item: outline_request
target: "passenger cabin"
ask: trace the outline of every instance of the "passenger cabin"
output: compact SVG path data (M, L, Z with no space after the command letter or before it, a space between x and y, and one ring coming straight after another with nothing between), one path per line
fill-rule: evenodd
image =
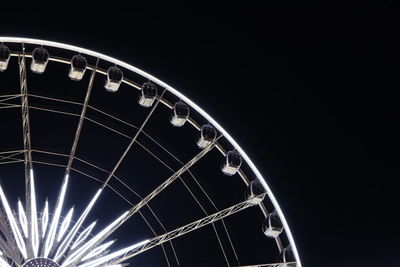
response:
M282 232L283 231L283 227L278 214L276 210L274 211L268 215L268 217L264 220L262 228L265 235L270 238L275 238L279 236Z
M242 158L240 154L235 150L233 150L228 152L224 161L223 162L222 166L222 170L225 175L231 176L235 174L239 169L242 163Z
M123 79L123 73L121 69L116 66L113 66L109 68L107 72L107 78L106 82L104 86L107 91L112 92L117 92Z
M11 55L9 48L3 44L0 44L0 72L2 72L6 70L7 69L10 57L10 53Z
M259 180L255 180L251 182L250 182L246 190L246 199L248 200L252 199L251 200L250 202L255 205L256 205L260 204L263 200L265 196L265 190L261 183L260 184Z
M207 125L203 125L200 132L200 136L197 142L198 147L202 149L206 148L209 145L216 140L217 134L217 132L215 128L209 124L205 124Z
M151 107L156 98L157 94L157 87L153 83L149 81L150 82L146 82L142 85L141 94L138 102L141 106L146 107Z
M189 116L190 111L188 105L181 101L175 103L173 108L171 116L170 121L173 126L180 127L184 125L187 120Z
M87 64L86 58L84 56L80 55L74 55L71 60L71 64L69 74L70 79L76 81L80 81L83 77L86 70Z
M45 71L49 58L49 54L47 50L45 48L41 47L38 47L34 49L32 53L32 60L30 68L32 72L33 72L37 74L41 74Z

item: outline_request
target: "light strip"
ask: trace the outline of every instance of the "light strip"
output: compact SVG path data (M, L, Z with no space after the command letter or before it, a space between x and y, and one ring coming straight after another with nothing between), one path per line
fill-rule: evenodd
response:
M119 217L106 227L104 229L91 239L84 245L78 249L70 255L68 257L63 263L61 267L67 266L77 260L81 257L85 256L85 253L99 240L106 234L116 225L126 217L129 213L129 211L127 211Z
M0 41L16 43L27 43L54 47L74 51L92 56L109 62L127 69L140 75L152 81L165 88L184 102L189 105L213 125L233 146L241 155L259 180L267 192L268 196L278 213L285 230L285 232L292 247L293 251L298 267L302 267L298 251L291 232L285 217L275 197L267 184L265 179L250 158L245 152L227 131L205 111L201 107L174 88L148 73L134 66L109 56L87 49L62 43L30 38L6 37L0 37Z
M2 258L4 257L0 257L0 267L10 267L10 265ZM1 254L0 255L4 255L0 252Z
M21 227L23 231L25 238L28 238L28 224L26 215L22 204L20 200L18 200L18 209L19 221L21 225Z
M70 224L72 217L72 213L73 215L74 208L72 207L66 216L60 227L59 233L57 238L57 242L61 242L60 241L67 230Z
M27 257L27 253L25 243L16 223L15 219L8 202L3 191L2 187L0 185L0 195L1 201L6 212L6 214L10 223L11 229L15 239L18 247L24 259L28 258Z
M41 221L42 227L42 238L46 237L45 236L48 223L49 219L48 202L47 198L45 204L45 205L42 216L42 223Z
M89 253L84 257L82 258L82 262L87 260L93 257L98 255L104 251L116 241L114 240L113 240L99 246L95 248Z
M30 238L31 236L31 241L34 257L37 257L38 253L39 245L39 237L37 219L36 195L35 189L34 176L33 171L34 170L30 169L30 187L31 217L31 233Z
M57 262L61 257L64 253L70 244L80 228L85 219L89 213L91 209L100 195L103 189L99 189L88 205L85 210L80 217L71 230L64 239L64 240L59 247L53 259ZM79 237L81 237L84 231L82 233L75 242L75 243L72 247L73 249L76 243L76 246L79 239L80 241ZM88 230L87 234L89 234L95 223L94 223L91 229L89 226L90 230ZM86 235L82 240L87 237Z
M43 257L48 257L53 245L55 237L57 225L59 220L62 207L65 196L67 186L69 177L69 175L66 175L60 193L58 201L57 206L55 210L50 228L45 243L43 251Z
M93 229L97 222L95 221L84 230L78 237L72 246L71 249L73 249L79 245L81 243L88 237L91 232L92 228Z
M128 247L117 251L105 256L99 258L89 262L79 265L77 266L80 267L93 267L98 266L124 254L129 252L130 251L142 246L148 243L149 241L150 240L145 240L141 242L140 242Z

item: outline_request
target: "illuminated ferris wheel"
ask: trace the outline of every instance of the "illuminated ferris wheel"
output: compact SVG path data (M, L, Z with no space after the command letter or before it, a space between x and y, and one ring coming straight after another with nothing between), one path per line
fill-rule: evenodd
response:
M0 151L0 267L103 267L132 265L161 266L263 266L289 267L301 266L295 243L282 211L265 180L248 156L222 126L196 104L172 87L149 74L127 63L91 50L56 42L22 38L0 37L0 119L2 123Z

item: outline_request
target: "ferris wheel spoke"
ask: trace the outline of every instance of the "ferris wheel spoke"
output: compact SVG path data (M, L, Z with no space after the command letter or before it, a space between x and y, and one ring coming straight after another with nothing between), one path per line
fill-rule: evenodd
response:
M122 267L129 264L125 261L147 250L160 245L165 257L168 266L175 265L172 261L172 250L179 266L179 262L172 243L175 238L210 224L217 238L214 243L218 242L228 266L234 255L237 261L234 265L238 267L284 267L301 266L294 241L286 221L271 191L262 176L247 155L226 130L205 111L192 101L175 89L151 75L133 66L111 57L85 49L65 44L33 39L0 37L5 42L17 43L22 45L22 50L12 52L11 56L17 57L18 61L21 94L0 95L0 109L22 108L22 134L24 151L13 153L6 153L0 152L0 164L8 164L17 163L17 168L23 161L25 168L25 191L26 197L25 210L18 201L18 212L12 211L14 216L7 214L5 224L1 222L4 218L1 213L6 211L0 209L0 229L3 233L0 237L0 267L18 267L28 259L36 257L35 250L37 246L34 236L37 231L34 221L41 226L40 218L34 218L33 213L37 216L35 190L35 184L32 165L41 164L62 168L65 172L58 197L46 231L42 230L43 234L39 258L45 256L51 260L58 257L55 262L64 267ZM102 111L103 107L95 108L89 105L90 87L83 103L55 97L28 93L26 59L30 64L32 58L31 70L36 73L43 73L48 60L65 64L71 64L69 78L83 77L83 73L89 69L92 73L88 88L93 82L96 73L107 76L107 81L120 85L121 82L139 90L145 88L136 81L109 74L111 67L107 70L96 67L100 60L114 65L116 69L128 70L135 75L127 76L139 80L146 79L163 88L177 98L196 113L193 117L186 115L185 122L200 131L203 139L203 124L199 124L200 121L208 121L215 131L214 142L186 164L166 149L149 134L144 129L155 108L160 102L168 108L173 110L174 114L171 120L173 125L179 124L183 113L178 113L178 101L174 104L167 99L156 95L157 102L140 127L134 125L127 121ZM225 145L228 143L241 156L246 164L244 168L235 171L250 188L255 179L260 182L269 196L270 203L276 209L282 223L285 237L283 241L291 244L283 249L282 243L279 236L274 237L280 252L279 261L286 261L290 258L281 257L288 247L292 246L294 255L290 260L298 262L283 262L243 265L239 262L237 254L224 221L224 217L246 208L237 204L237 208L224 213L226 209L221 211L210 196L207 188L190 170L191 166L212 149L216 147L226 158L226 166L230 164ZM31 110L39 110L38 114L46 115L45 111L80 118L70 153L64 154L46 151L50 156L34 154L31 143L31 135L36 141L36 135L30 134L29 111L37 113ZM125 163L135 143L142 147L167 168L171 171L171 176L165 181L158 185L153 191L143 198L116 176L119 166ZM110 170L92 163L90 159L86 161L75 156L76 146L81 142L83 137L79 141L82 125L85 120L100 126L126 138L128 146L114 164ZM195 201L191 204L195 208L200 207L202 219L169 232L164 226L151 207L149 202L176 180L180 180L186 190ZM118 194L122 199L131 205L130 209L95 235L85 237L85 242L72 249L71 245L77 238L84 226L83 221L106 186ZM67 219L63 219L63 205L68 183L70 171L96 181L99 189L86 207L83 207L84 212L69 228ZM111 251L104 247L108 244L104 240L123 225L135 213L141 216L154 235L149 239L118 251ZM121 183L137 196L140 200L132 201L136 198L130 194L123 188L119 193L111 182L115 179ZM14 217L17 222L17 230L24 234L23 241L18 237L9 222ZM95 117L89 118L87 108L106 115L98 118L109 118L105 120L99 120ZM38 98L39 102L49 102L56 107L49 108L44 105L32 106L28 101L34 103ZM9 57L5 62L6 52L2 54L1 68L6 69ZM262 202L259 206L264 214L267 222L269 212ZM47 56L43 64L36 51L45 51ZM83 69L73 60L80 57L86 62ZM97 59L96 66L87 64L85 57ZM38 45L31 53L25 51L24 43L28 44L27 51L31 45ZM149 145L136 139L140 134L148 141ZM79 53L70 59L64 58L71 52ZM46 47L51 47L50 51L59 54L49 56ZM124 130L114 129L114 123L126 126L119 128ZM24 240L26 246L25 257L20 256L25 253L21 247ZM153 142L166 151L168 155L157 147L152 145ZM148 208L151 214L144 213L143 207ZM41 161L32 159L38 156L45 159ZM119 90L105 85L107 90ZM216 142L223 135L224 142ZM253 206L258 201L249 200ZM59 242L55 240L57 233L60 238ZM71 51L61 53L59 49ZM12 247L15 255L10 250L7 245ZM81 230L75 232L75 225ZM168 166L176 164L178 168ZM221 221L222 225L218 225L217 221ZM164 242L170 242L170 247ZM76 75L81 71L82 76ZM142 98L146 94L142 91ZM116 137L113 133L109 137ZM197 121L198 116L203 118ZM55 151L61 149L54 147ZM232 171L224 174L232 174ZM128 134L133 131L134 135ZM9 239L6 234L11 235ZM230 252L229 243L232 249ZM218 256L222 259L222 254ZM63 241L64 245L60 246Z
M211 198L207 193L203 187L197 180L189 168L188 173L192 178L215 209L215 210L219 211L217 207ZM147 152L157 160L164 166L171 171L174 172L174 170L166 163L162 159L156 155L145 146L137 141L138 145L140 146ZM167 152L171 157L181 164L185 164L182 161L160 143L158 142L149 135L144 133L148 138L156 144L163 150ZM200 203L197 198L192 191L187 185L185 181L180 176L179 179L196 202L206 215L209 215L204 208ZM232 241L229 233L225 224L224 219L221 220L225 232L228 238L231 248L236 259L239 263L238 255ZM216 229L213 224L214 231L226 260L226 254L225 250L222 245L219 235ZM119 181L129 189L130 189L122 180L118 179ZM218 147L218 143L216 143L216 147ZM163 228L166 233L166 230L163 226ZM153 213L151 209L149 210Z
M99 62L99 58L97 58L95 67L93 68L87 89L84 102L82 108L75 134L74 139L70 153L68 158L69 158L65 171L64 177L67 180L69 176L75 155L81 132L84 121L85 116L91 93L95 78L96 70ZM73 227L66 236L61 244L58 248L54 257L57 262L58 260L66 250L72 241L84 221L89 213L91 209L101 193L101 190L98 190L78 220ZM50 251L55 249L57 248L50 248Z
M203 206L192 191L187 184L182 178L183 177L179 176L179 179L201 209L205 215L209 215ZM213 229L217 239L220 247L228 266L230 266L225 250L223 246L218 232L214 224L212 224ZM139 145L149 153L168 169L173 172L175 171L167 164L161 159L155 155L148 149L146 147L139 143ZM149 211L150 210L154 217L158 220L158 218L148 204ZM160 221L159 220L160 225L161 225L165 232L167 232L167 231ZM190 170L188 170L188 173L196 180ZM122 180L118 179L122 184L129 188ZM180 162L181 162L179 159L175 158L176 159ZM233 250L233 244L231 242ZM227 232L228 236L230 235ZM230 241L230 236L229 239Z
M245 209L249 207L254 206L254 199L263 197L266 193L263 193L247 200L220 211L188 224L184 226L178 228L167 233L144 241L133 245L110 254L91 261L86 262L82 264L78 265L78 267L93 267L109 265L119 264L141 253L164 243L171 240L184 235L188 233L199 229L205 226L213 223L220 220L225 217L229 216Z
M27 257L37 256L39 247L39 242L38 231L36 203L35 189L33 173L32 162L31 139L29 108L28 94L27 75L26 71L25 48L24 44L22 44L22 53L19 57L18 64L19 62L19 71L20 83L22 115L23 142L25 151L24 155L25 163L25 179L26 209L27 213L29 215L29 224L30 226L28 238L26 245L26 251Z
M98 192L99 195L107 185L109 181L112 177L136 140L138 136L150 118L157 106L159 102L165 92L165 89L153 107L140 127L124 152L119 159L111 172L109 173L107 178L102 185L100 190ZM56 255L56 257L58 260L68 247L69 243L71 242L74 235L74 231L70 231L70 238L67 237L64 242L65 244L60 246L59 250ZM106 227L102 232L93 238L89 243L97 238L102 241L94 241L95 245L91 246L91 248L96 246L104 240L103 236L108 236L110 230ZM89 251L89 246L84 245L86 249L77 256L73 253L66 260L66 262L71 261L78 261L85 256L84 252ZM86 109L88 104L88 93L87 95L84 106L80 119L80 123L76 134L76 138L79 137L81 123L83 123L85 116ZM77 139L75 139L73 148L71 151L71 155L70 160L68 164L67 170L70 168L74 154L74 150L76 149ZM87 209L87 213L83 213L79 221L81 224L89 212L94 203L93 204L89 204ZM115 223L110 226L113 227L121 222L125 217L120 217ZM76 226L76 231L79 229L80 225L78 222L75 226ZM94 74L92 74L92 77L93 78ZM95 73L95 70L92 71ZM97 200L98 194L96 198ZM91 80L92 85L92 79Z
M22 42L22 53L18 56L19 74L20 85L21 97L21 109L22 119L23 141L24 148L25 172L25 190L26 210L29 215L31 213L31 209L30 202L31 204L30 187L30 171L32 168L31 137L30 134L29 109L28 94L27 76L26 69L25 46ZM30 253L30 251L27 252Z
M89 101L92 89L94 82L96 71L99 62L99 58L97 58L95 67L93 69L87 89L85 98L80 116L75 135L71 150L69 157L69 159L65 172L65 176L69 175L72 164L76 151L80 136L80 135L84 121L85 116Z
M135 142L137 138L142 131L145 126L154 112L163 96L166 91L166 89L164 89L160 96L158 98L156 102L146 117L142 124L133 137L125 150L115 165L105 181L102 186L102 189L107 185L109 181L113 176L125 157L128 153Z
M168 232L167 231L164 225L156 214L151 207L150 204L146 204L146 205L150 212L156 220L161 227L166 234ZM141 195L134 190L129 186L121 179L115 175L114 174L115 179L121 183L123 185L130 191L133 193L141 200L143 199ZM170 240L170 244L176 261L179 266L179 260L176 253L175 248L172 242ZM155 232L148 222L141 211L139 210L138 212L139 214L150 228L155 235L157 234ZM124 197L118 192L115 189L111 188L114 191L122 198L126 201L132 206L134 206L134 204L133 204ZM166 255L166 253L163 245L162 247L165 255Z
M137 212L167 187L199 160L205 155L214 147L216 142L222 137L222 134L211 143L205 148L201 151L182 167L159 186L148 195L131 208L127 212L123 217L119 217L116 221L102 230L99 234L94 237L89 241L87 246L80 252L81 255L74 257L74 261L68 262L68 264L80 262L83 257L92 249L97 246L102 242L117 229L127 221L131 216ZM68 265L64 263L63 267ZM72 257L72 255L69 256Z
M143 220L147 225L154 235L157 236L157 234L154 229L145 217L141 211L138 211L139 214ZM113 191L123 199L129 204L132 206L134 206L134 204L125 197L122 194L112 187L109 188ZM168 266L170 266L170 263L164 247L164 245L162 245L162 249ZM172 242L170 243L174 252L175 257L178 264L179 266L179 262L175 252L174 246L173 246ZM159 221L157 216L153 213L153 214L162 227L164 227L163 226L160 221ZM133 192L139 197L141 196L134 191ZM148 204L148 207L152 213L152 210L150 206Z
M179 175L179 179L183 184L186 189L194 199L201 209L205 215L209 215L185 181ZM157 160L168 169L173 172L175 171L166 163L156 155L153 153L146 147L137 141L138 145L140 146ZM219 234L214 224L212 224L214 231L222 252L226 261L229 267L229 262L224 248L221 241ZM237 254L230 237L224 222L222 218L223 225L232 249L236 259L238 261ZM209 199L216 210L218 210L214 203L210 198L201 185L197 181L189 169L188 172L200 187ZM150 206L151 205L147 205L147 206L152 214L156 219L165 232L166 234L167 230L166 229ZM149 136L152 140L171 155L175 159L182 164L184 163L181 161L168 150L158 142ZM142 197L138 193L133 190L125 183L120 179L116 177L117 180L137 196L142 199ZM176 255L174 247L170 240L174 254ZM179 265L177 257L176 258Z

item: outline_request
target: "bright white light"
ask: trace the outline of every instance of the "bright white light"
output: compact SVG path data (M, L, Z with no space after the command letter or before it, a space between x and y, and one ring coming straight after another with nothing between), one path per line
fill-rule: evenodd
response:
M45 205L42 216L42 238L46 237L45 236L48 223L49 219L48 204L47 198L45 204Z
M3 191L2 187L0 185L0 195L1 201L6 212L6 214L10 223L11 229L15 239L18 247L24 259L28 258L27 257L27 253L25 243L16 223L15 219L8 202Z
M109 225L106 227L99 233L91 239L84 245L68 256L61 266L63 267L68 265L72 263L81 257L85 256L85 253L94 246L96 242L97 242L103 237L116 225L126 217L129 213L129 211L127 211L119 217Z
M35 191L35 187L33 170L31 168L30 170L30 192L31 212L31 241L34 257L37 257L39 246L39 237L37 219L36 195Z
M80 267L93 267L98 266L111 260L112 260L129 252L148 243L149 241L148 239L141 242L135 244L126 248L119 250L110 254L99 258L89 262L79 265L77 266Z
M31 38L5 37L1 36L0 40L4 42L20 43L24 43L48 46L69 50L92 56L114 64L136 73L156 83L169 91L183 101L188 104L208 121L216 127L217 129L235 148L239 152L265 188L272 203L280 217L290 243L291 243L298 267L302 266L293 237L283 213L276 199L264 178L246 153L226 130L198 105L174 88L148 73L136 67L115 58L87 49L67 44Z
M59 197L57 205L55 210L50 228L45 244L43 251L43 257L48 257L49 254L52 248L54 242L56 231L64 199L68 182L69 176L70 175L66 175L62 187Z
M71 249L73 249L83 242L89 235L97 222L95 221L84 230L78 237L72 246Z
M67 215L66 216L60 227L59 233L57 238L57 242L61 242L60 241L68 228L70 224L74 208L71 208Z
M102 191L100 188L96 193L83 213L71 230L64 239L64 240L59 247L54 258L55 261L58 261L63 254L66 250L77 233L82 224L89 213L91 209L100 195ZM94 224L93 224L92 228L88 227L89 229L86 236L83 237L85 238L80 239L81 236L83 236L84 230L82 233L75 242L72 248L74 248L80 240L84 240L89 234L91 230L94 226Z
M0 267L10 267L10 266L1 256L0 258ZM1 255L2 255L2 253L0 254Z
M98 255L104 251L116 241L114 240L112 240L95 248L89 253L84 257L83 256L82 261L85 261L93 257Z
M28 238L28 224L26 215L24 209L20 200L18 200L18 211L19 219L25 238Z
M189 105L213 125L217 128L217 129L235 148L239 152L265 188L272 203L280 217L290 243L291 243L298 267L302 267L301 263L295 243L287 222L279 205L275 197L260 172L245 152L227 131L205 111L195 103L177 90L150 74L136 67L115 58L87 49L67 44L37 39L12 37L0 37L0 40L4 42L24 43L28 43L40 45L50 46L73 51L99 58L134 72L156 83L167 90Z

